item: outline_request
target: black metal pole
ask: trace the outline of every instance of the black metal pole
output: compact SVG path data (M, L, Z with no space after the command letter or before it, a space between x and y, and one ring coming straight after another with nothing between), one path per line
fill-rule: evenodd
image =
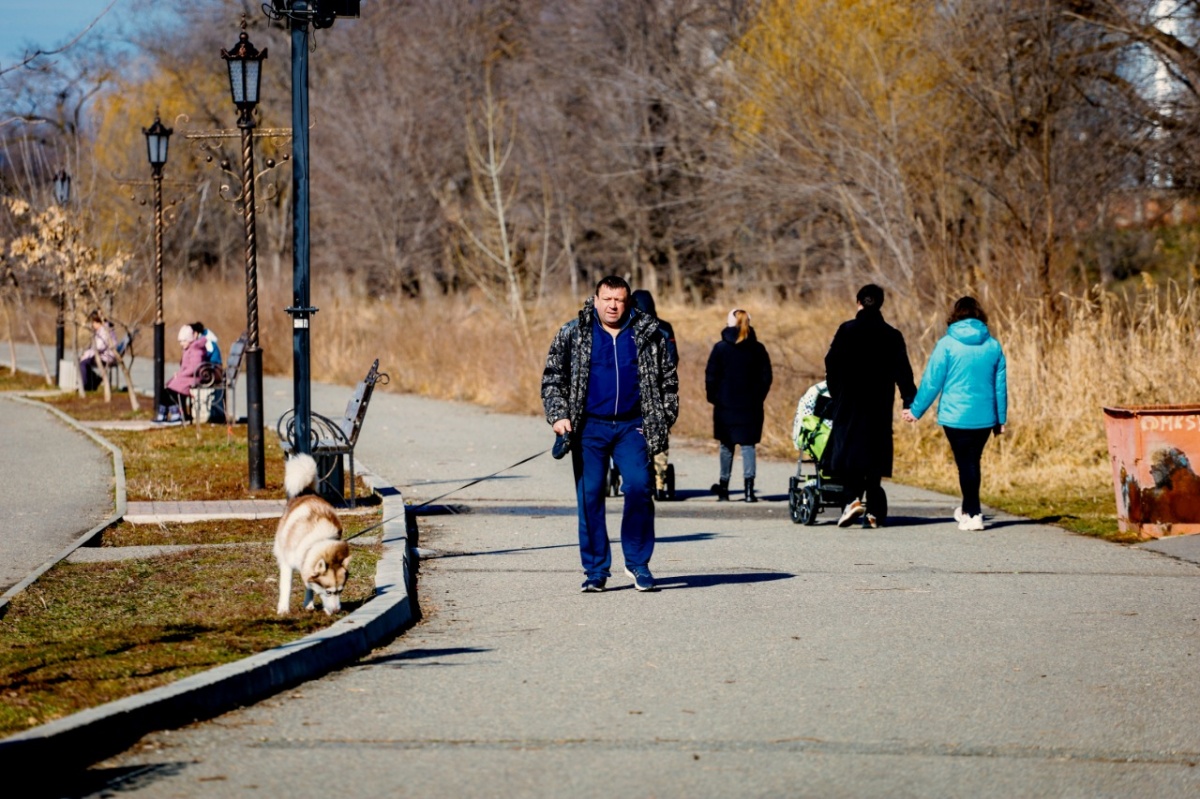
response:
M296 0L292 6L291 22L293 171L293 304L287 311L293 316L293 363L295 438L294 445L297 452L310 453L311 407L310 345L309 328L311 316L317 309L310 307L309 261L310 255L309 215L308 84L308 1Z
M164 329L162 272L163 262L162 176L161 167L153 167L154 196L155 276L154 368L154 398L156 415L165 405L164 388Z
M248 480L250 490L265 489L265 461L263 437L262 370L262 354L259 345L258 294L256 262L256 233L253 144L254 119L251 109L244 109L240 115L238 123L242 136L242 197L246 242L247 342L245 354L247 366L247 404Z
M65 292L61 287L61 279L57 299L57 306L55 333L55 349L56 353L55 380L56 386L61 386L61 366L65 352Z

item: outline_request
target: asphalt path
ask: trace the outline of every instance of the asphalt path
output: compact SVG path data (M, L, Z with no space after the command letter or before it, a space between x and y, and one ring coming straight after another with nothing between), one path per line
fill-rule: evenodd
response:
M110 517L114 511L114 474L111 453L89 437L48 410L0 394L0 508L6 521L0 539L0 595L48 561L53 559L86 531Z
M678 445L672 450L681 501L658 505L658 543L652 566L663 590L637 594L620 572L619 545L609 592L581 595L570 466L544 454L512 470L505 467L549 447L552 438L543 420L487 412L467 405L376 392L357 451L357 458L418 503L437 499L420 513L422 623L361 662L275 698L186 729L155 734L79 778L73 794L208 797L259 795L432 796L1192 797L1200 794L1200 609L1200 566L1144 548L1118 546L991 512L987 531L964 534L949 518L955 499L890 484L891 524L878 530L836 528L832 511L810 528L790 523L784 494L794 463L759 461L760 504L718 503L705 490L716 474L716 450ZM314 386L314 409L336 416L350 394L347 388ZM265 381L267 418L290 405L290 381ZM620 499L609 499L610 532L618 529Z

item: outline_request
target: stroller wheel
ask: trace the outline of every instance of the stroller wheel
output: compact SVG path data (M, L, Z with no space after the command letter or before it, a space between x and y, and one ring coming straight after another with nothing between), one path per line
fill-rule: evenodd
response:
M675 472L673 464L668 464L666 468L664 481L666 498L672 501L675 499Z
M817 490L814 486L804 486L800 491L798 506L793 519L798 523L809 525L815 524L820 508Z

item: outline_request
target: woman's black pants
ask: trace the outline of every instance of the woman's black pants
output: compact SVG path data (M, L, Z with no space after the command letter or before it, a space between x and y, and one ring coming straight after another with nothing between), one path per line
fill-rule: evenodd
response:
M979 515L981 511L979 495L981 480L981 469L980 465L983 451L992 428L968 429L943 427L954 456L958 472L960 489L962 496L962 511L964 515L971 516Z

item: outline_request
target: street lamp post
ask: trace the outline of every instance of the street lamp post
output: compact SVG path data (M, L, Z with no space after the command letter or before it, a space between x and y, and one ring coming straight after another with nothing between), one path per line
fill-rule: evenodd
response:
M253 147L254 110L259 100L262 61L267 57L267 49L257 51L244 29L233 49L220 51L227 63L232 97L239 112L237 125L241 132L242 152L242 185L240 197L243 210L246 246L247 344L245 353L247 376L247 425L249 488L253 490L265 488L265 459L263 439L262 354L259 343L258 296L256 256L256 232Z
M154 399L157 416L165 419L164 378L164 329L162 272L163 254L162 174L167 159L169 140L173 130L164 126L156 112L155 124L143 130L147 143L148 157L152 170L154 188L155 284L154 361Z
M293 187L293 287L292 306L285 310L292 316L293 350L294 439L291 443L297 452L310 453L311 446L310 321L318 309L311 306L310 273L309 122L309 72L308 63L310 28L329 28L339 18L358 18L360 8L360 0L272 0L270 8L264 7L271 19L288 19L291 33L292 123L293 140L292 161Z
M60 274L58 281L56 322L55 329L55 384L61 386L61 365L64 358L65 348L65 288L63 284L63 278ZM65 211L70 200L71 178L67 171L63 170L54 176L54 194L57 202Z

